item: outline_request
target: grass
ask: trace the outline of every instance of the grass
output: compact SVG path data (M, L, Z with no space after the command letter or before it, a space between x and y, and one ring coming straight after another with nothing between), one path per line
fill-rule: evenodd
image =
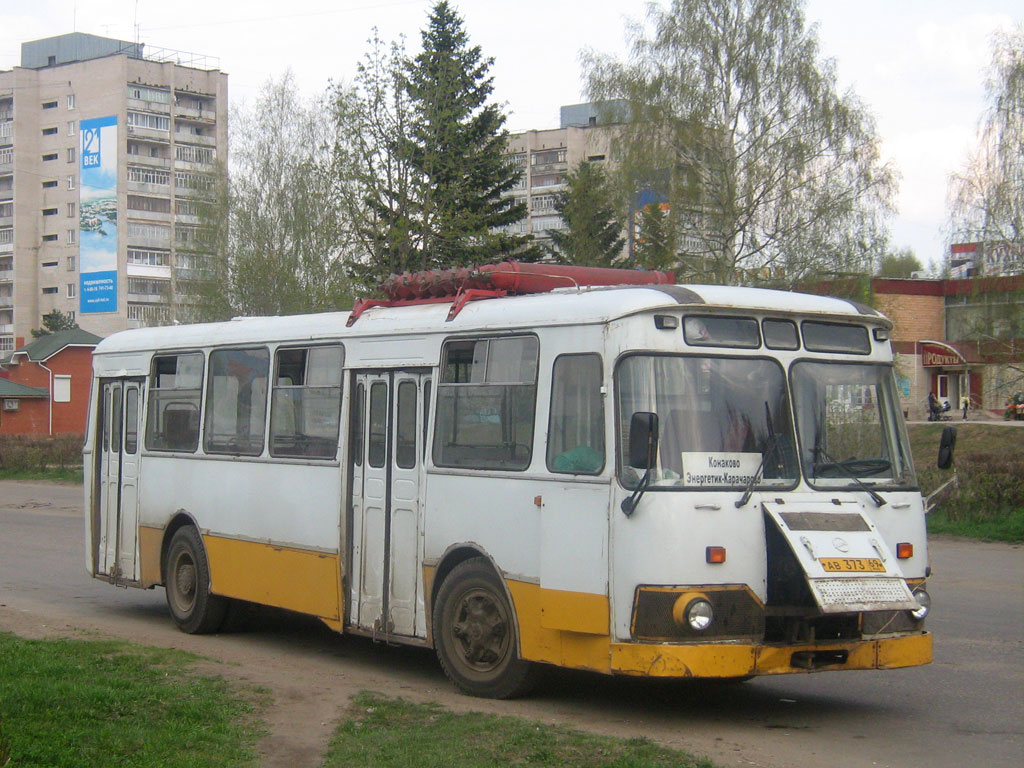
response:
M435 704L417 704L365 692L355 697L347 719L337 728L323 768L449 768L508 768L516 766L542 766L546 768L712 768L711 762L659 746L644 739L620 739L587 734L564 727L537 723L517 718L477 713L455 714Z
M260 734L256 721L257 706L255 690L244 696L220 679L197 675L190 669L198 658L179 651L144 648L113 641L53 640L27 640L0 632L0 767L60 766L69 768L101 766L134 766L150 768L205 766L253 766L257 761L254 745Z
M958 432L955 456L960 486L942 495L936 508L928 517L928 533L939 533L979 539L1024 543L1024 429L981 422L954 422ZM953 475L937 469L935 465L940 435L946 423L907 425L920 486L925 494L932 492Z
M44 470L15 470L0 468L0 480L29 481L40 481L64 483L81 485L83 481L83 467L50 467Z

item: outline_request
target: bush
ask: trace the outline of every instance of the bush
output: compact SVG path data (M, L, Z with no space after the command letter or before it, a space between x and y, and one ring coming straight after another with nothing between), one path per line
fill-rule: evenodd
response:
M10 473L44 473L50 470L64 471L81 465L83 439L81 435L70 434L43 438L15 435L0 436L0 470Z

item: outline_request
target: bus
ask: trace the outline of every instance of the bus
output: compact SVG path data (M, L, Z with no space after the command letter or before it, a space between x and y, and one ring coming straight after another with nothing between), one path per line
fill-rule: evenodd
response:
M105 338L95 349L90 420L84 449L87 569L94 577L122 587L164 588L172 620L187 633L218 633L240 609L256 604L309 614L339 632L434 649L445 674L465 694L502 698L525 693L544 664L628 676L741 680L760 675L910 667L931 661L925 506L915 476L894 378L889 321L875 310L848 300L753 288L675 284L663 273L506 263L480 268L407 275L391 280L386 300L358 301L353 311L128 330Z

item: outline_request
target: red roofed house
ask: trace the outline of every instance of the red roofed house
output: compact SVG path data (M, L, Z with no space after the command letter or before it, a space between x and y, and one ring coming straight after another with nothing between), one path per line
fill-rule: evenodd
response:
M62 434L84 434L90 397L92 351L102 338L78 328L45 335L13 352L10 357L0 362L0 434L47 436Z

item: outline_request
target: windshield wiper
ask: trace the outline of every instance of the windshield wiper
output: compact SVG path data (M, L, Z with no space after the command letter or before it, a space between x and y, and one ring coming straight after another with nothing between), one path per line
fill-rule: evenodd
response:
M741 508L748 503L752 495L754 488L763 472L769 452L773 452L777 450L777 433L775 432L770 409L768 402L764 401L767 422L768 436L765 443L761 461L757 469L746 485L743 493L740 499L734 502L736 508Z
M856 474L852 472L844 462L838 461L832 457L822 448L816 445L814 450L817 456L823 457L827 463L823 464L816 460L813 466L814 472L814 477L817 477L819 468L837 468L844 474L854 481L861 489L868 493L878 508L887 504L886 500L882 497L870 486L861 480Z

